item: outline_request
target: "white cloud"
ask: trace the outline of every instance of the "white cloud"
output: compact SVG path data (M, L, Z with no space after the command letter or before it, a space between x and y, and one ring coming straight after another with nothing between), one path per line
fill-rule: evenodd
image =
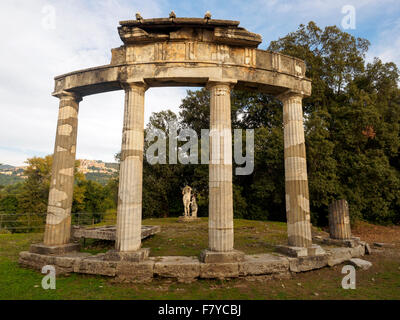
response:
M124 104L124 91L120 91L109 93L96 95L85 97L80 104L80 112L79 116L77 158L88 159L110 161L114 161L114 155L120 151L121 145ZM151 88L146 92L145 105L145 119L149 120L151 113L169 109L179 113L178 107L181 103L181 99L185 96L185 88Z
M22 164L28 156L50 154L53 150L58 108L58 99L51 97L54 76L79 69L108 64L111 57L110 49L121 45L117 30L119 20L133 19L136 11L140 11L143 17L166 17L173 8L179 16L201 16L209 9L214 18L240 20L243 27L263 35L264 42L261 48L267 47L269 42L297 29L298 25L313 20L321 27L334 24L339 25L343 16L341 12L343 5L355 5L357 12L357 28L352 34L369 38L372 43L369 57L378 56L385 61L394 61L400 66L400 23L398 19L400 4L399 0L366 0L362 1L348 0L325 1L319 0L256 0L249 2L239 0L219 1L199 1L195 3L186 1L99 0L1 0L0 5L0 36L2 40L0 55L0 163ZM81 104L78 143L78 158L113 160L113 156L120 148L122 132L123 91L87 97ZM153 112L169 108L176 111L181 99L185 96L185 88L165 88L161 89L150 89L146 95L146 119ZM55 29L44 28L49 21L49 5L55 8Z
M3 44L1 52L0 67L0 163L20 165L29 157L36 155L41 156L53 152L59 100L51 96L54 84L53 78L60 74L89 67L108 64L111 58L111 49L122 44L118 34L117 27L120 20L132 19L137 11L148 17L162 16L158 1L119 1L115 0L95 1L70 0L66 1L23 0L2 0L0 6L0 35ZM87 97L81 104L79 122L78 148L77 157L112 161L114 153L118 152L121 146L123 103L123 91ZM151 90L147 93L146 117L149 117L151 110L158 110L169 107L176 110L185 91L176 87L171 89ZM55 10L55 29L47 28L52 20L50 16L52 5Z

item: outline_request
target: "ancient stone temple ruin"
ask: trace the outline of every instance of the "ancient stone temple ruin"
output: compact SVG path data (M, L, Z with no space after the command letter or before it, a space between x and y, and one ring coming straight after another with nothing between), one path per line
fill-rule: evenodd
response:
M284 155L286 191L286 208L288 228L288 246L280 248L283 252L295 257L308 257L315 260L318 267L328 264L328 254L318 246L312 244L303 116L302 99L311 94L311 81L305 77L306 66L302 60L281 54L258 49L262 40L260 35L252 33L241 27L237 21L211 19L209 13L203 18L178 18L172 13L169 18L143 19L139 14L135 20L121 21L118 30L123 46L112 50L111 64L73 72L56 77L54 94L60 101L46 227L43 244L32 245L31 251L21 253L20 262L25 265L37 267L44 263L56 265L61 271L102 274L121 277L128 274L132 277L152 277L154 273L174 277L175 262L188 272L182 278L233 276L269 273L276 269L280 272L289 269L289 258L284 256L262 255L258 260L234 249L232 181L232 151L221 154L220 163L209 164L209 247L202 252L200 260L195 257L165 258L156 261L149 257L149 250L141 247L143 154L144 140L144 114L146 89L153 87L190 86L207 88L210 92L210 130L231 132L231 91L235 89L256 91L271 94L282 101L284 118ZM115 250L100 257L84 257L67 253L79 250L79 244L71 242L71 214L77 134L79 103L86 96L115 90L125 90L125 105L122 144L116 240ZM303 270L300 259L293 262L295 270Z

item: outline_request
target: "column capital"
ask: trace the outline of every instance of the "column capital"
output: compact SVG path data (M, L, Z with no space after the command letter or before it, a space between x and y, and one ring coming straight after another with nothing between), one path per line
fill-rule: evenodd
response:
M276 98L283 102L291 98L297 98L302 99L306 96L303 92L299 91L297 91L289 89L289 90L286 91L276 96Z
M141 80L120 81L121 86L125 91L128 90L136 90L140 88L140 89L144 90L144 92L148 90L149 86L145 81L141 79Z
M210 78L205 86L207 90L211 90L213 87L222 86L228 86L231 91L237 83L237 80L231 79L214 79Z
M52 94L53 96L58 98L62 100L65 99L72 99L76 101L74 102L80 103L78 102L82 101L82 96L77 93L73 92L65 91L59 91L61 92L56 92Z

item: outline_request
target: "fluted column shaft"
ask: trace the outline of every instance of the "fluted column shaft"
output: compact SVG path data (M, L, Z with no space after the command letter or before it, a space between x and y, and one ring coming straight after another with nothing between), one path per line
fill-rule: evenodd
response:
M338 200L333 202L329 207L329 221L330 237L334 239L346 240L351 239L351 230L349 212L349 208L348 204L346 200L342 199L343 200Z
M144 134L144 104L145 92L147 88L145 84L140 82L124 84L125 94L125 103L123 133L121 155L119 184L117 226L116 250L122 252L130 252L139 250L141 247L142 205L142 189Z
M224 252L232 251L234 244L233 217L232 165L232 145L231 122L231 84L227 83L212 83L207 86L211 93L210 100L210 153L209 176L209 248L211 251Z
M50 186L47 215L44 239L44 244L50 246L64 245L70 242L71 228L71 210L73 197L74 175L74 171L76 152L77 134L79 103L81 99L79 96L69 92L63 92L56 96L60 98L59 113L55 145L52 168L52 176Z
M308 182L304 131L302 103L302 98L301 94L289 93L281 97L283 104L284 138L285 182L286 196L286 208L288 231L288 243L290 246L303 247L310 247L312 242Z

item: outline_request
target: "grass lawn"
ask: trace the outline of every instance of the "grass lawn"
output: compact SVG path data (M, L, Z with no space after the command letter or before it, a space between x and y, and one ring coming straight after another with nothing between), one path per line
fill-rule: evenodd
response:
M294 275L288 279L277 279L257 278L226 280L200 280L190 284L183 284L164 279L145 284L116 284L111 278L96 276L74 274L57 277L57 289L47 291L41 288L42 275L38 272L21 268L17 264L19 252L28 250L30 244L42 240L43 234L15 234L11 235L0 235L0 300L36 299L90 300L105 299L142 299L146 300L183 299L209 300L216 299L250 299L254 300L279 299L400 299L400 252L398 242L393 249L381 249L364 258L373 263L373 267L366 271L357 270L356 290L345 290L340 287L343 276L341 273L342 265ZM143 242L143 246L151 248L151 256L176 255L198 255L207 245L208 240L206 219L190 224L179 223L176 218L144 220L145 225L159 225L163 228L161 233ZM273 245L286 242L286 223L235 220L235 248L250 254L273 252ZM87 241L83 251L95 253L107 251L111 247L109 243L100 241ZM358 226L357 231L362 233L364 226Z

